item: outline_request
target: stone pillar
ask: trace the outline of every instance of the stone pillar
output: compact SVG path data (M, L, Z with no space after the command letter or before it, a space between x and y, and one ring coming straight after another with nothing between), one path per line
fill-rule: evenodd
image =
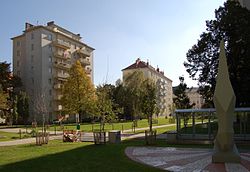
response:
M224 41L221 41L220 46L219 64L218 69L218 73L216 82L216 86L213 99L217 114L218 118L218 131L214 143L214 152L212 156L212 162L234 162L236 163L241 161L237 148L234 142L233 116L234 115L235 101L236 100L235 96L229 77L227 64L224 45Z

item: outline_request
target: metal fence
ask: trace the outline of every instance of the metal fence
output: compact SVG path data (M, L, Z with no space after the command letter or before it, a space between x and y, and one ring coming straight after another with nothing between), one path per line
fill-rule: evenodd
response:
M209 108L207 109L179 109L175 110L176 121L177 139L190 139L213 140L215 137L218 129L216 111L214 108ZM250 108L235 108L234 119L234 136L235 140L250 140Z

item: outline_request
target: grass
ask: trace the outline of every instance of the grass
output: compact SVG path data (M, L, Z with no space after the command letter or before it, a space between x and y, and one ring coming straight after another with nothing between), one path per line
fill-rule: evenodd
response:
M165 134L169 131L174 130L176 130L176 126L174 125L175 126L171 126L159 128L153 129L156 130L157 130L157 135L160 134ZM125 132L127 133L131 133L132 134L133 133L137 134L146 132L144 131L146 130L136 130L135 132L129 131L131 132Z
M110 144L104 145L100 145L96 146L91 143L64 143L61 141L52 141L47 145L42 146L28 145L16 146L4 147L0 147L0 152L1 156L0 161L0 172L8 171L6 172L17 171L26 171L24 172L35 171L37 172L42 171L54 171L52 172L61 171L89 171L87 172L96 171L113 171L117 172L122 171L150 171L155 172L160 170L134 162L127 158L124 151L127 146L141 146L145 143L141 141L135 141L123 142L123 144L115 145Z
M84 171L91 172L96 172L100 171L104 172L108 171L109 172L129 171L134 172L156 172L161 170L151 167L137 163L127 158L124 152L127 146L145 146L145 142L141 140L128 140L124 141L120 144L95 145L92 143L86 142L68 143L64 143L58 140L53 140L55 141L50 141L48 145L39 146L35 146L34 144L4 147L0 147L0 172L10 172L14 171L25 172L34 171L38 172L42 171L51 172L75 171L80 172ZM156 146L169 147L198 148L212 148L212 145L171 145L167 144L165 140L157 140ZM250 151L249 145L246 148Z
M106 131L113 130L127 130L132 129L132 121L127 121L129 122L122 122L110 124L108 123L105 124L105 129ZM57 131L62 131L63 129L72 130L76 130L76 124L63 124L64 128L58 125L51 125L48 130L52 132L56 130ZM92 132L92 128L94 130L99 130L100 128L100 124L98 123L93 124L89 123L82 123L80 129L85 132ZM143 120L139 120L137 124L138 124L136 128L142 128L150 126L148 124L148 123L147 119L141 119ZM158 122L157 124L153 124L153 126L156 126L169 124L168 119L162 118L158 118ZM18 125L16 126L12 126L12 128L15 128L19 127L25 129L27 128L23 125ZM42 129L40 125L37 129L40 130ZM32 129L31 126L27 126L28 129ZM1 128L4 128L4 126L1 126ZM6 126L5 127L6 129Z
M8 141L18 139L20 139L20 134L18 133L12 133L0 131L0 142L3 141ZM24 138L28 138L32 136L29 134L27 134L23 132L21 135L22 140Z

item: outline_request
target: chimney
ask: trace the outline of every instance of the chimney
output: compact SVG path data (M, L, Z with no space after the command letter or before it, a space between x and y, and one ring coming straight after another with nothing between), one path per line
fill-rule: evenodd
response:
M140 61L140 58L137 58L136 63L136 67L137 67Z
M25 30L27 30L35 26L31 24L26 22L25 25Z
M51 22L47 22L47 26L53 25L54 23L54 21L49 21Z
M157 68L156 71L159 72L159 68L157 64Z
M147 63L146 63L148 67L149 65L149 60L147 58Z

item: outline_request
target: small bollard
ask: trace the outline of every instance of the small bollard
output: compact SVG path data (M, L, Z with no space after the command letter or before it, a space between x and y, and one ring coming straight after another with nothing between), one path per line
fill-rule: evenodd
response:
M54 126L54 131L55 133L54 134L56 135L56 126Z

